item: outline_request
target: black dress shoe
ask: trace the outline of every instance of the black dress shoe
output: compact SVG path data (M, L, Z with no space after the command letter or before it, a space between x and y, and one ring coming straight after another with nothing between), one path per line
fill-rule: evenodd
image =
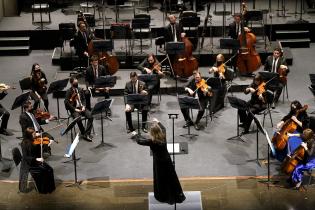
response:
M127 133L130 133L136 130L134 129L129 129L128 128Z
M196 130L200 130L200 126L199 123L196 123L194 126L194 127Z
M245 123L241 123L237 126L245 128L244 127L245 125L243 124Z
M186 123L183 127L184 128L186 128L190 126L193 126L195 124L191 121L187 122Z
M93 142L92 141L91 137L87 135L83 135L82 138L87 141L89 142Z
M248 130L244 130L242 133L241 131L241 135L244 135L249 133L249 131Z
M10 136L15 135L13 133L5 129L1 129L0 132L0 134L7 135L5 136Z

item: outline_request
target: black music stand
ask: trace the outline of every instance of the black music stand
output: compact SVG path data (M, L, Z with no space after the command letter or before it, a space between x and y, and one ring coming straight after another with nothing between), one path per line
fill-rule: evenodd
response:
M154 90L152 89L158 85L158 81L159 79L157 74L142 74L138 75L138 80L145 82L146 86L148 87L149 93L148 92L149 96L149 104L151 104L152 94L152 92L150 91Z
M92 40L93 46L96 52L101 52L112 51L114 48L114 44L112 40Z
M114 76L106 75L107 76L102 76L96 79L93 85L93 88L99 88L110 87L114 87L116 85L117 77L118 76Z
M240 49L240 44L239 40L237 40L230 38L224 38L220 39L220 49L227 49L229 50L229 54L231 54L231 49L233 53L234 52L235 52Z
M11 108L11 110L13 110L17 108L22 106L29 98L30 96L30 92L26 92L20 95L21 96L16 97L14 102Z
M232 107L238 110L248 110L248 106L247 102L243 100L236 97L231 96L227 96L228 99ZM245 142L244 138L243 138L242 134L239 133L239 115L237 112L237 135L229 138L226 140L236 140L240 141Z
M69 80L68 78L66 79L60 80L52 82L49 87L47 93L47 94L56 93L63 90L67 85ZM57 107L58 119L67 119L65 118L60 118L60 109L59 98L60 98L57 93L56 95L57 101Z
M138 139L142 139L140 126L139 114L139 110L141 105L147 105L149 101L149 99L148 95L136 94L128 94L127 97L127 104L132 105L139 105L139 107L137 109L137 116L138 132L136 136L134 138Z
M115 16L116 14L115 19L116 23L118 22L119 16L119 7L120 5L124 5L124 4L126 0L107 0L107 5L110 5L115 6L115 11L116 9Z
M178 97L179 105L181 109L196 109L200 110L201 108L199 101L197 98L192 97L184 95L179 95ZM188 129L188 130L187 134L181 134L180 136L189 138L193 138L199 135L197 134L192 134L190 131L190 126L189 123L187 127ZM190 112L191 111L187 112L190 113ZM186 123L188 123L187 121Z
M174 76L176 89L176 93L178 92L177 75L175 75L175 73L173 69L172 63L169 57L169 55L172 55L172 57L176 55L179 55L184 53L185 48L185 44L182 42L167 42L165 46L166 54L166 56L169 62L171 70L172 75Z
M148 18L133 18L131 24L132 22L132 30L139 30L140 36L140 54L144 53L143 52L143 46L142 33L142 29L148 29L150 26L150 19Z
M102 138L101 143L97 146L94 148L98 148L107 147L105 146L113 147L113 145L104 142L104 132L103 119L107 119L107 120L111 121L113 120L106 115L108 115L108 111L112 105L113 99L106 99L102 101L101 101L96 104L92 110L92 115L101 114L101 126ZM105 117L103 117L103 112L105 112Z
M82 182L83 181L78 181L77 176L77 161L81 158L76 158L76 157L75 148L72 154L72 159L74 166L75 179L73 184L67 185L66 186L66 187L70 187L75 186L79 187L79 186ZM68 126L62 133L61 131L61 136L65 135L66 134L70 131L71 135L71 143L73 143L73 139L75 135L73 135L73 131L74 127L77 123L78 121L82 120L80 115L79 117L75 118Z

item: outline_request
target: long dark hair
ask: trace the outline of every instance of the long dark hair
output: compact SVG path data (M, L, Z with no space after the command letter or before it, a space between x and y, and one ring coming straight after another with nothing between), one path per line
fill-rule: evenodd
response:
M41 66L37 63L34 63L32 66L31 72L31 76L33 76L35 70L35 66L38 66L36 65Z
M297 100L295 100L291 102L290 107L290 112L291 114L295 114L297 110L301 109L302 108L302 104ZM295 109L292 109L292 105L296 106L295 107Z

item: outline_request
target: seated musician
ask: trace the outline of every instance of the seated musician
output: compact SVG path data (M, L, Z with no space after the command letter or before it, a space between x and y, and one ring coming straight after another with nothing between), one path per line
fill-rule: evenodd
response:
M37 187L39 193L52 193L55 189L54 173L52 168L46 163L41 155L41 145L34 142L34 139L37 137L34 128L29 127L25 129L25 134L23 140L21 144L22 154L22 158L20 170L19 181L19 191L25 193L29 192L30 190L27 185L28 183L28 177L29 171L33 177Z
M282 55L282 50L279 48L275 48L273 51L273 55L268 56L265 62L264 69L266 71L268 71L273 73L277 73L280 75L279 80L279 84L277 88L276 86L274 100L272 105L273 109L278 102L278 101L282 92L282 90L286 83L286 77L289 72L288 66L287 65L286 60Z
M31 95L35 102L34 105L34 109L37 109L39 105L41 100L44 102L45 109L48 111L48 109L49 103L47 93L47 87L48 81L45 74L41 69L40 65L38 63L34 63L32 67L31 74L31 87L32 91Z
M164 75L164 74L161 70L161 64L157 61L156 56L152 53L150 54L148 54L146 58L143 61L143 62L138 65L137 69L141 71L142 74L153 74L158 75L157 79L158 79L156 84L148 84L149 96L149 103L151 103L152 98L152 94L158 92L160 87L160 77L161 79Z
M32 128L36 131L37 135L37 136L41 136L41 132L43 137L47 137L51 140L55 140L54 139L49 133L44 132L44 129L40 125L47 124L54 118L52 115L50 119L43 120L45 119L36 119L36 118L33 112L34 112L33 106L31 101L26 101L23 105L23 110L25 110L21 114L19 118L19 122L22 130L22 134L24 138L25 137L27 128ZM44 153L46 153L45 156L50 155L51 155L51 150L50 146L46 145L44 147Z
M85 129L80 119L77 123L77 124L80 130L81 136L81 137L87 141L92 142L91 133L91 131L93 127L93 117L90 111L86 109L86 103L85 94L83 89L78 87L78 81L75 77L71 77L70 80L71 87L67 90L66 94L65 101L64 101L66 109L70 111L71 114L74 119L80 116L87 118L88 122L87 121L87 126Z
M291 182L294 187L299 190L303 192L304 188L302 185L303 177L303 173L304 171L308 171L314 168L315 168L315 139L314 132L310 129L305 129L302 134L289 134L292 136L296 136L300 138L301 138L301 142L300 146L304 149L304 154L303 159L299 160L295 151L297 151L298 147L293 151L292 151L290 155L287 159L291 157L295 159L299 162L298 163L290 175L290 180L287 181Z
M147 95L148 93L147 88L145 83L139 80L138 81L138 76L136 72L131 72L130 75L130 81L127 82L125 86L124 92L125 110L126 120L128 125L128 129L127 131L128 133L133 132L133 136L135 134L135 130L132 123L132 117L131 112L135 109L133 108L141 109L142 111L142 128L143 132L147 133L146 123L147 119L148 109L149 109L148 105L140 105L142 106L137 105L133 105L127 104L127 95L130 94L138 94Z
M245 89L244 93L247 94L251 93L251 99L247 102L248 106L248 110L240 110L239 108L238 112L240 119L240 123L242 123L238 126L245 128L242 134L247 134L249 131L250 126L253 119L252 115L248 112L250 111L252 114L256 114L266 109L266 102L265 97L266 91L260 91L259 88L263 81L260 75L256 75L254 79L253 80L252 84Z
M7 130L7 127L10 116L10 114L2 104L0 102L0 121L1 119L0 134L2 134L8 136L12 136L13 134L13 133ZM7 95L7 91L6 90L10 88L10 87L2 83L3 85L0 89L0 100L1 100Z
M86 23L82 21L81 20L78 24L78 30L74 37L74 47L76 51L76 55L80 56L79 57L80 66L84 66L86 67L88 63L88 55L89 57L88 50L88 46L93 36L87 29Z
M199 87L199 84L206 81L201 77L201 73L197 71L193 71L195 72L193 73L194 77L185 88L185 91L187 91L189 96L196 97L198 97L201 108L198 112L198 114L195 123L193 123L189 114L189 109L187 108L181 109L181 111L183 115L186 122L186 124L182 127L185 128L194 125L194 126L196 130L200 130L200 126L199 123L206 109L209 98L212 94L211 87L208 86L204 87Z
M308 129L309 121L309 117L307 113L303 108L300 102L296 100L290 103L290 111L287 115L282 118L280 122L276 125L277 132L281 133L282 129L286 129L283 127L285 123L291 120L295 123L297 127L294 133L298 133L301 134L307 127ZM287 154L287 144L282 150L276 147L276 154L275 158L282 162L285 157ZM295 141L293 140L295 139L291 140L291 137L289 137L288 142Z

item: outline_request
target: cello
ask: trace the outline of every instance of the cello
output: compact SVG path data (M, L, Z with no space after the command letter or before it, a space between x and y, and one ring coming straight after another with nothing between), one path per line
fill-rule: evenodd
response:
M182 55L176 56L175 60L172 65L173 70L175 75L176 75L183 78L187 78L193 75L193 71L198 69L198 62L196 58L192 56L193 46L191 42L188 37L182 36L182 43L183 41L185 47L184 52Z
M242 7L243 13L242 11L241 27L241 33L238 38L240 42L240 49L238 53L237 62L236 64L241 74L249 74L257 70L261 65L261 60L259 55L256 51L255 46L256 41L256 37L253 33L249 31L245 31L244 27L244 16L246 13L247 8L245 2L242 3Z
M304 158L305 153L305 149L304 147L300 145L294 152L291 156L287 156L284 161L281 167L282 170L285 174L290 175L296 167L300 161L301 162Z
M297 128L297 124L290 118L284 123L280 131L275 133L275 134L272 139L272 141L276 149L281 150L283 150L285 147L289 138L288 133L293 133ZM308 105L304 105L303 108L302 108L298 110L297 111L295 115L296 117L301 113L305 111L308 107Z

